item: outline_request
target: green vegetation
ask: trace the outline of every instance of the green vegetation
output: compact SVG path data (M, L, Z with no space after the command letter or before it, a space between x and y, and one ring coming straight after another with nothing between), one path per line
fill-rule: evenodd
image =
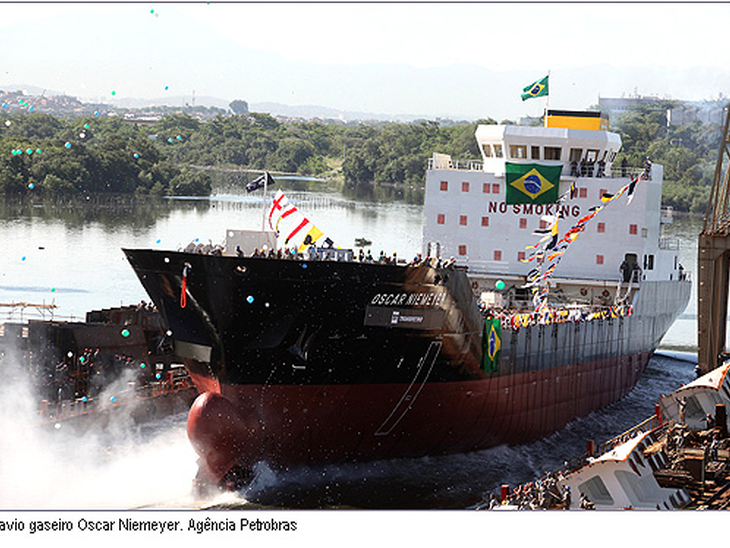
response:
M698 213L704 213L713 179L721 137L721 128L712 124L702 124L698 121L686 126L676 127L666 127L666 109L673 105L670 101L650 107L640 107L623 116L613 125L612 130L620 134L622 139L622 150L616 160L617 166L625 156L629 166L642 166L646 157L664 166L663 205L672 207L676 210Z
M152 125L139 125L114 117L58 118L44 114L19 114L3 118L0 128L0 194L34 193L45 195L131 194L136 196L209 195L213 184L209 168L264 170L319 176L341 181L352 195L420 196L428 159L434 151L449 154L456 159L480 159L474 135L478 123L495 124L493 119L449 125L433 121L409 123L363 123L281 122L266 113L248 113L246 101L233 101L230 108L242 114L222 115L203 121L186 114L168 113ZM704 212L715 167L720 135L717 126L697 123L677 128L667 128L665 115L669 102L636 109L612 124L622 138L623 148L616 162L626 158L630 166L641 167L647 156L664 166L664 204L681 211ZM242 177L235 177L238 184L245 183ZM382 193L386 189L395 189L395 193Z
M170 158L165 145L149 137L153 131L126 123L117 117L103 118L93 117L70 119L62 119L43 114L5 116L0 134L0 194L18 194L30 192L50 196L67 195L87 195L97 193L147 195L210 195L211 183L208 174L181 168Z

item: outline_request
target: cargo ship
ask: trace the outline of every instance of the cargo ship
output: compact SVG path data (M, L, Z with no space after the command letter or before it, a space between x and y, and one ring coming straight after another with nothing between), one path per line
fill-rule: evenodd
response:
M661 209L662 166L649 163L635 168L614 164L622 143L619 135L608 130L608 119L598 112L546 111L544 126L479 125L475 133L482 161L460 161L439 153L430 158L425 182L423 252L410 261L334 247L337 239L323 236L279 191L265 211L263 231L227 230L225 245L215 249L192 244L183 250L124 249L129 262L169 326L176 354L182 357L199 393L188 417L188 437L199 456L200 478L213 484L240 486L260 461L274 467L448 454L534 440L624 396L633 387L665 333L688 303L691 283L679 260L679 241L665 238L661 227L672 218Z

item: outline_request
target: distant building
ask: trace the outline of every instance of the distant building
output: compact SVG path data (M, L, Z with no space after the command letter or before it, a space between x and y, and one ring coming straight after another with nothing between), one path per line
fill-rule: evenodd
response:
M724 111L727 105L727 100L721 94L717 100L690 101L676 100L670 101L677 106L666 109L666 121L667 127L680 127L698 121L704 123L720 125L724 123ZM621 116L638 107L659 107L665 105L668 100L657 97L649 96L631 96L633 97L611 98L599 97L599 110L608 114L613 121L620 120Z

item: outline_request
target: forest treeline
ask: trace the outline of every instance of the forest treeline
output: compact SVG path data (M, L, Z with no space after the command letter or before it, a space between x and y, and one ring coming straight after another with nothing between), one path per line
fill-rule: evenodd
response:
M406 123L361 123L281 122L265 113L219 115L205 122L183 113L166 114L152 125L136 125L116 116L60 118L41 113L21 113L0 117L0 193L13 194L33 192L44 195L104 193L144 195L209 195L213 186L209 171L199 167L241 168L276 171L340 179L349 187L379 185L422 188L427 161L433 152L446 153L457 159L481 159L474 135L478 123L495 124L496 120L486 119L471 123L445 124L433 121ZM642 166L647 156L664 166L664 205L683 211L703 212L716 165L721 130L717 125L696 123L676 128L666 126L666 109L671 103L641 107L621 117L611 128L622 136L623 148L616 161L626 157L630 166Z

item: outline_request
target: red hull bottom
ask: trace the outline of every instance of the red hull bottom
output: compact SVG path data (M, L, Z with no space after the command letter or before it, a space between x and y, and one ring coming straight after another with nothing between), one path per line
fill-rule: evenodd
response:
M640 354L567 366L543 371L497 377L476 381L414 385L338 385L316 386L248 385L219 385L209 378L193 378L202 393L191 407L187 427L189 439L200 457L201 472L210 482L218 483L235 465L247 470L261 460L274 467L284 467L289 465L372 460L465 452L534 440L560 429L573 419L584 416L621 398L630 391L647 365L651 353Z

